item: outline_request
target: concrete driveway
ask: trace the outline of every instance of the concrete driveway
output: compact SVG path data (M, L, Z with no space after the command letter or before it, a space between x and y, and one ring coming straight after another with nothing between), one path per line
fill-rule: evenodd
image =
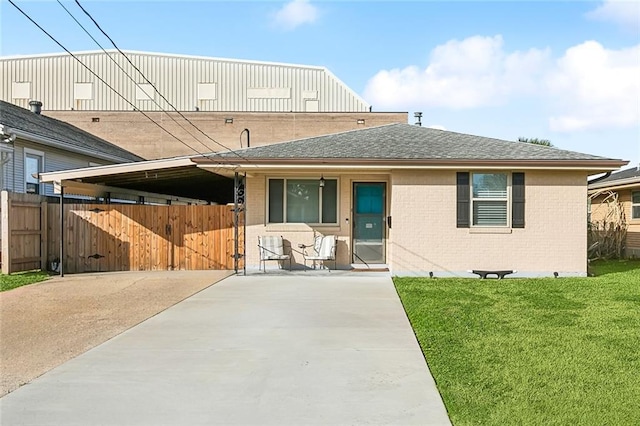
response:
M445 409L396 293L388 273L314 272L303 273L231 276L64 364L0 399L0 421L3 426L24 424L105 425L187 425L206 424L269 425L450 424Z

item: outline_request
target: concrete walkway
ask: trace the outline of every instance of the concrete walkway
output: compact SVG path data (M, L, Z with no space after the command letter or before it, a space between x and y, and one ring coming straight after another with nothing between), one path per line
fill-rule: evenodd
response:
M204 424L279 425L450 424L444 407L388 274L384 273L307 273L302 274L234 276L226 279L68 362L0 399L0 422L3 426L27 424L50 425L191 425Z

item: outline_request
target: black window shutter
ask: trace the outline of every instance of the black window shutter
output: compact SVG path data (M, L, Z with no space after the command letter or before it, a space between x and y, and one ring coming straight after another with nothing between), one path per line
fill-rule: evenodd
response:
M512 228L525 228L525 175L521 172L512 173Z
M470 189L469 172L457 172L457 228L470 228Z

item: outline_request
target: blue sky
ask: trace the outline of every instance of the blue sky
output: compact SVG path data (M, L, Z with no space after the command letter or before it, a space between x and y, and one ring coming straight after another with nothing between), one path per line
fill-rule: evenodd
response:
M548 139L559 148L628 160L635 166L640 160L640 0L624 1L340 1L295 0L291 1L109 1L79 0L121 49L325 66L371 104L374 111L408 111L412 123L414 110L423 112L423 125L455 131L513 140L521 136ZM0 0L1 56L61 52L59 48L5 0ZM71 51L95 50L99 47L76 25L56 1L14 1ZM72 1L61 1L107 49L111 47Z

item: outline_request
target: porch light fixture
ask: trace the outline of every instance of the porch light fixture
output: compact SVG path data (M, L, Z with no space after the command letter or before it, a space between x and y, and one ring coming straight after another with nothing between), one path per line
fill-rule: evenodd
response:
M321 177L319 181L319 185L322 189L325 185L325 180L323 176L321 174Z
M233 118L225 118L225 124L232 124L233 122Z

